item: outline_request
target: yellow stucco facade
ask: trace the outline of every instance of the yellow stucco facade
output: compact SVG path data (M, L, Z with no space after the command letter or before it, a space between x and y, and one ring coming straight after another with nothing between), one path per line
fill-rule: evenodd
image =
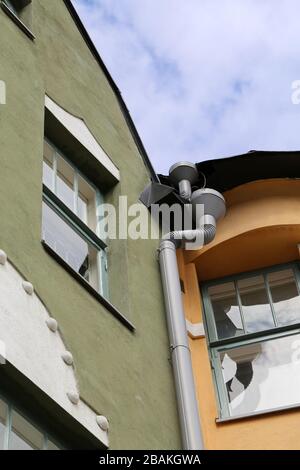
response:
M186 317L192 324L202 322L202 302L199 285L203 282L295 260L299 259L300 227L300 180L288 179L271 179L247 183L224 193L227 205L227 216L218 223L217 236L211 244L199 250L191 251L178 250L178 260L180 275L184 283L185 292L183 295ZM206 338L190 339L190 345L202 430L206 449L300 449L300 408L282 411L219 423L216 422L218 411L207 345Z

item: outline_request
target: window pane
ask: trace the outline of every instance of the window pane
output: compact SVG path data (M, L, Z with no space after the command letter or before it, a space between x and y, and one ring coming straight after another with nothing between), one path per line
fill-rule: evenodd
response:
M280 271L268 274L268 280L271 292L274 308L279 326L300 322L300 299L293 270L290 269Z
M300 363L299 359L300 341L300 335L275 339L228 350L220 353L224 383L226 387L230 416L272 409L285 406L300 404Z
M56 194L63 203L67 206L74 212L75 206L74 180L74 171L72 167L61 157L57 154L57 173L56 190Z
M85 180L79 176L78 179L78 215L80 219L84 222L94 231L96 230L96 193L92 186Z
M264 280L263 276L256 276L238 281L238 288L241 300L246 330L249 333L265 330L272 328L275 326Z
M97 257L98 251L73 230L70 226L45 203L43 203L43 239L52 249L78 273L96 289L98 289L98 278Z
M9 445L9 450L25 450L42 449L44 439L42 433L39 431L25 419L20 415L14 411L12 413L12 429L10 434Z
M4 443L6 427L7 417L7 406L1 399L0 402L0 450L3 450L4 448Z
M218 337L220 339L236 336L244 333L243 327L234 284L233 281L218 285L209 287L208 291L213 309L216 326Z
M54 150L45 140L44 142L44 148L43 169L43 182L47 187L53 191L54 191L54 172L53 168L54 156Z

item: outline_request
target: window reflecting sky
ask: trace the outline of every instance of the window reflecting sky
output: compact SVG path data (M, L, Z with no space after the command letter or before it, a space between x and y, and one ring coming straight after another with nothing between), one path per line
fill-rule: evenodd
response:
M230 412L231 416L285 406L294 405L300 403L299 395L300 385L300 334L288 337L271 340L228 350L220 354L224 382L227 390Z

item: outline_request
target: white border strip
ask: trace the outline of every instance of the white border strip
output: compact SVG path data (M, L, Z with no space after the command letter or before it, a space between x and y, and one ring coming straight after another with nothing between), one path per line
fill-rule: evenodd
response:
M68 131L83 145L116 180L120 182L120 174L119 170L115 165L110 158L104 151L90 131L84 121L84 120L71 114L54 102L51 98L46 95L45 98L45 106Z
M202 338L205 337L205 332L203 323L199 322L200 323L193 323L186 319L186 323L187 329L189 336L193 338L194 339Z

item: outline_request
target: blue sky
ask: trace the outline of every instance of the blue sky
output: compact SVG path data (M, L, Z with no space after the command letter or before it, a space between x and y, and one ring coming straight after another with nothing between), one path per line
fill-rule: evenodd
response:
M268 150L300 150L300 105L291 104L291 83L300 78L300 0L127 0L72 0L111 74L121 91L152 162L157 172L167 172L170 165L179 160L198 161L243 153L253 149Z

